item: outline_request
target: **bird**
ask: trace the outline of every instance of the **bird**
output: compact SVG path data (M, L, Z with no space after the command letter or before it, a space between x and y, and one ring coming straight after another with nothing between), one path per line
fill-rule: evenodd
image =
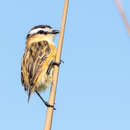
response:
M38 25L31 28L26 37L26 44L25 49L21 62L21 81L22 85L24 88L28 93L28 102L29 102L31 94L34 93L36 93L47 107L52 107L55 109L53 105L51 105L42 98L39 92L44 91L51 85L52 81L52 76L54 68L54 65L60 66L60 63L55 62L56 54L56 46L54 43L54 41L55 35L59 33L59 30L54 30L51 26L47 25Z

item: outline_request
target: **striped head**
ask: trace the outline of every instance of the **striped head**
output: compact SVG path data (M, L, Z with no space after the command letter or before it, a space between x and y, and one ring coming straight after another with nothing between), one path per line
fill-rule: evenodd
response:
M54 30L51 26L47 25L39 25L34 27L28 32L28 33L26 37L26 39L28 39L32 37L37 35L38 33L38 36L48 37L53 40L55 35L59 33L59 31L58 30Z

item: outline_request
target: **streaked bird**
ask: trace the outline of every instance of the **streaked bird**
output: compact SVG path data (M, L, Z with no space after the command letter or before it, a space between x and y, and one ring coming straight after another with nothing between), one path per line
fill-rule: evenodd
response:
M25 91L29 92L28 93L28 103L32 93L36 92L36 93L42 100L47 107L53 107L53 106L49 104L40 96L39 91L44 91L52 82L53 65L58 65L59 67L60 63L55 63L56 51L56 46L55 46L53 41L56 34L60 33L59 32L58 30L54 30L51 26L45 25L39 25L32 28L27 35L26 40L26 45L25 50L21 63L21 82L24 87Z

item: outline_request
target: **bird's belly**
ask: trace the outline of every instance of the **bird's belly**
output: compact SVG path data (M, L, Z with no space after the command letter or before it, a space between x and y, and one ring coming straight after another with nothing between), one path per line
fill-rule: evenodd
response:
M50 86L51 86L52 80L52 73L49 73L51 74L47 76L46 74L41 74L40 78L39 76L40 80L39 78L36 89L38 91L43 91Z

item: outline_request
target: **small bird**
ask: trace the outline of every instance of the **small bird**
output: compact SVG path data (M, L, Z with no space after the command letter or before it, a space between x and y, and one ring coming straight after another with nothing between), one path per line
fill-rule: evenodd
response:
M53 41L56 34L60 33L59 32L58 30L54 30L51 26L45 25L40 25L33 27L28 33L26 37L26 45L25 50L21 63L21 82L24 87L25 91L29 92L28 93L28 103L31 95L31 94L35 92L41 99L47 107L52 107L55 108L47 102L40 96L39 91L43 91L46 90L47 86L48 88L52 82L52 80L53 66L55 65L59 66L61 64L55 62L56 52L56 46L55 46Z

